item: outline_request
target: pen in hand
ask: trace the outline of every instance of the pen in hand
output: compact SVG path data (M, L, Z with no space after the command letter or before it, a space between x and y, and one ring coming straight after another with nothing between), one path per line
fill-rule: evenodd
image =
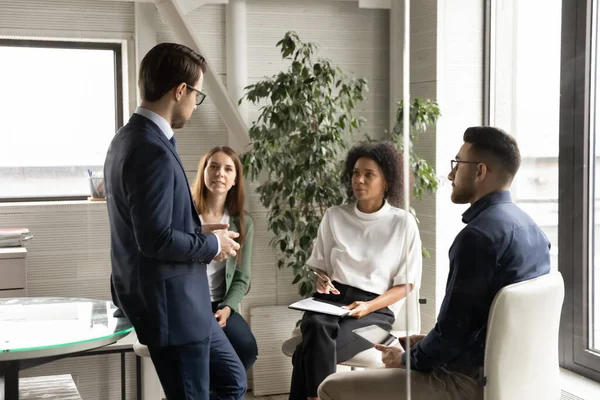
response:
M312 269L311 272L317 276L319 280L325 284L334 294L339 294L339 292L330 282L330 280L325 278Z

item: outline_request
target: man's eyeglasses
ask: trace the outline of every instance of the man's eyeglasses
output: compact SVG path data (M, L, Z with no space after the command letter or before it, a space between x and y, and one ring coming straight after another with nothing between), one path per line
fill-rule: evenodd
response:
M203 102L206 97L206 94L205 94L196 88L190 85L187 85L187 88L191 90L195 91L199 94L197 94L196 105L199 106Z
M459 163L472 164L479 164L482 162L476 161L467 161L457 160L453 159L452 161L451 159L451 171L453 171L457 169Z

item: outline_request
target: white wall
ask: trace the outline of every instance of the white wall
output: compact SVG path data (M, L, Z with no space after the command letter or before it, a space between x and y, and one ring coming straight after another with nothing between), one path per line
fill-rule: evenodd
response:
M452 204L450 200L451 187L448 183L447 175L450 171L450 162L455 156L463 142L462 137L465 130L468 126L483 125L483 70L484 2L479 0L446 0L438 4L438 34L437 49L438 59L437 82L438 100L443 117L437 123L436 147L436 167L442 183L436 197L436 213L435 218L438 228L435 232L437 256L435 267L436 273L436 316L445 292L447 275L449 270L448 251L457 233L464 225L461 220L461 215L468 206Z
M300 1L284 1L285 8L280 0L250 0L248 4L248 84L255 83L263 77L273 75L290 65L281 61L281 55L275 45L288 30L295 30L304 42L316 42L319 46L318 54L329 59L349 74L367 79L370 90L367 101L359 106L359 114L368 119L362 130L376 136L387 128L388 114L387 106L389 93L388 74L389 33L388 11L359 9L358 2L308 0ZM258 196L252 195L250 208L257 221L261 234L255 241L255 253L260 258L254 260L253 288L245 303L245 308L260 305L285 304L296 298L297 287L290 285L292 278L291 269L278 270L268 244L271 236L266 232L266 212L259 203ZM257 118L257 108L249 106L249 121Z
M248 61L249 83L279 71L282 65L275 43L289 30L296 30L303 40L317 42L320 46L320 54L329 58L348 73L367 78L371 91L366 102L360 106L360 113L369 120L364 129L375 136L386 128L388 123L389 82L388 73L389 32L388 11L359 9L357 1L286 1L285 8L276 0L248 0ZM71 202L65 203L15 204L0 203L0 227L27 226L36 237L28 245L28 286L30 296L71 296L110 299L108 279L110 274L109 235L106 208L103 203ZM146 35L155 29L157 42L173 40L171 33L154 10L139 4L109 1L58 0L50 2L44 0L15 2L0 0L0 35L22 37L52 37L126 40L129 67L129 107L131 112L136 105L135 71L139 63L135 58L136 50L142 57L151 39L135 50L134 43L136 21L152 20L156 26L145 30ZM290 270L278 270L269 244L270 236L266 229L266 212L259 204L257 196L251 193L250 211L256 220L252 288L243 304L244 314L249 317L249 307L286 303L297 297ZM24 371L23 376L72 373L84 399L119 399L119 356L111 355L69 359ZM180 155L189 178L194 179L199 158L211 147L228 143L227 131L209 96L186 127L177 133ZM226 83L225 5L206 5L186 15L206 54ZM130 354L127 361L128 399L135 394L133 359ZM250 122L256 115L256 109L250 109Z
M436 100L439 104L442 115L436 126L419 135L414 149L436 169L440 184L438 191L435 195L424 195L422 200L413 201L420 223L419 227L423 244L432 255L423 261L423 278L420 296L427 298L427 304L421 307L422 332L426 332L434 326L444 293L448 271L448 250L457 232L462 227L461 214L466 207L453 205L450 201L450 187L447 180L450 164L461 144L463 131L469 126L482 124L483 72L483 2L479 0L412 0L411 5L410 98L420 97ZM401 100L403 88L402 52L403 40L403 2L393 2L392 14L398 26L392 28L392 43L396 50L392 59L391 82L391 101Z
M388 10L358 9L358 2L349 1L289 0L247 0L248 83L254 83L263 76L277 73L283 66L275 44L287 30L296 30L303 40L320 44L320 54L330 59L349 73L368 78L370 89L367 102L361 105L359 112L369 120L363 130L375 136L389 126L391 100L399 100L401 93L401 69L390 71L390 27ZM451 159L460 145L463 131L467 126L481 124L483 41L483 2L476 0L412 1L411 96L438 99L443 115L437 127L421 135L416 146L418 152L436 167L443 183ZM78 296L110 298L108 280L110 270L106 211L103 203L76 202L57 204L0 205L0 227L23 226L29 227L36 237L28 246L28 282L30 296ZM126 41L130 80L129 109L136 106L135 70L140 61L135 59L135 10L148 10L148 5L87 0L19 1L0 0L0 36L110 39ZM433 326L445 284L448 264L447 251L456 231L461 228L460 215L464 208L450 204L448 185L442 185L436 196L425 196L424 200L415 204L421 223L421 236L432 257L425 260L421 295L428 298L428 304L422 307L423 331ZM250 210L256 222L252 289L242 305L246 316L250 307L287 303L296 297L296 288L291 285L291 270L277 270L266 227L266 212L259 203L257 196L250 193ZM118 355L66 360L25 371L24 375L73 373L77 381L85 399L113 399L119 396L118 384L108 388L105 382L118 382ZM211 147L228 143L227 131L209 97L178 136L180 153L189 179L194 178L199 157ZM225 5L207 5L189 13L187 18L207 55L225 82ZM172 35L154 10L143 18L155 22L156 41L173 40ZM133 361L128 357L128 395L134 394ZM249 107L249 121L256 117L256 108ZM142 57L148 41L136 49Z
M436 72L438 67L436 50L437 30L437 0L412 0L411 4L410 45L410 99L418 97L428 99L437 100L437 83ZM436 315L434 306L436 299L435 287L436 281L435 265L437 259L435 234L436 230L435 210L436 204L436 195L424 194L422 200L411 199L411 205L415 208L419 222L419 228L423 246L430 252L430 257L423 260L423 270L420 297L427 299L427 303L421 306L421 320L422 332L426 332L433 327ZM403 2L393 2L392 6L393 24L391 41L395 49L391 67L391 110L397 110L396 102L403 99L403 84L404 9ZM419 156L427 160L432 166L436 167L436 127L432 127L425 132L418 135L418 139L414 145L415 150Z
M247 3L248 84L254 83L266 76L273 75L287 67L275 45L288 30L295 30L303 41L311 41L319 44L319 55L330 59L350 75L367 78L370 89L367 101L359 106L359 113L368 120L362 130L377 136L387 128L389 92L388 65L389 32L388 10L360 10L357 2L348 2L309 0L301 2L286 1L286 7L282 9L280 0L252 0ZM291 270L278 270L269 242L271 238L266 226L266 211L261 205L257 196L250 190L250 210L256 222L253 258L252 291L246 296L243 306L245 316L249 307L264 305L285 304L296 298L296 287L290 284L292 279ZM198 159L213 146L228 144L227 131L208 95L185 128L177 132L179 152L190 181L195 178ZM208 58L213 64L224 82L226 82L225 7L218 5L206 5L187 14L186 18L198 38ZM155 11L158 42L176 40L170 30ZM257 107L249 106L249 122L257 117Z

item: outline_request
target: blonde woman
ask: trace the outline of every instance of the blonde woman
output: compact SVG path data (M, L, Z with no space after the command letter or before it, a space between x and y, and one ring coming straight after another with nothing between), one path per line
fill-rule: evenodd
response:
M207 265L207 272L213 313L247 371L255 363L258 351L256 341L248 325L242 316L238 313L240 302L248 290L250 282L251 256L253 239L253 220L244 209L245 195L241 162L238 156L231 148L224 146L214 148L204 155L200 161L196 179L192 186L192 197L203 226L210 229L211 226L228 226L228 229L239 233L238 241L241 247L238 255L221 262L213 261Z

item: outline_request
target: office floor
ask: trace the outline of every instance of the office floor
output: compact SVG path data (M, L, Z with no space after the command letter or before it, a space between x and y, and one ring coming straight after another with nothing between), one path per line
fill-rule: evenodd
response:
M285 394L281 395L261 396L254 396L252 392L248 392L245 396L245 400L287 400L289 395Z
M256 396L258 397L253 396L252 392L248 392L245 397L245 400L287 400L289 395L283 395L263 396ZM564 391L562 393L561 400L586 400L588 399L580 397Z
M600 383L594 382L588 379L561 368L562 389L563 389L561 400L585 400L600 399ZM245 397L245 400L288 400L288 394L265 396L254 396L252 392L248 392Z
M257 397L253 396L252 392L248 392L245 397L245 400L288 400L288 395L261 396ZM583 398L564 391L562 393L561 400L588 400Z

